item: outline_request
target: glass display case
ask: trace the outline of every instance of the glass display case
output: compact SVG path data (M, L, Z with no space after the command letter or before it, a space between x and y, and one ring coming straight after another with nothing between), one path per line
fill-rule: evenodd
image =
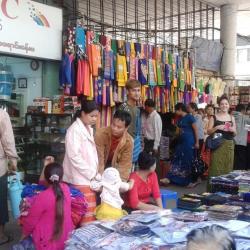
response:
M43 160L45 156L50 155L54 156L57 162L62 163L65 151L65 137L67 128L71 125L73 116L70 114L56 114L34 113L27 113L25 116L25 128L28 135L29 133L29 138L24 148L25 154L25 162L26 162L24 170L25 172L25 181L30 182L37 182L43 167Z

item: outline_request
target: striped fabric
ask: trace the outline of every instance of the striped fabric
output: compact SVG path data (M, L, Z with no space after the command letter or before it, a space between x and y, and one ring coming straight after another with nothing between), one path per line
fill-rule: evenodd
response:
M89 186L75 185L73 186L78 189L82 193L83 193L85 197L88 204L88 206L86 214L82 217L80 224L81 225L85 224L86 223L91 222L95 220L96 220L95 217L96 201L96 194L95 192L91 190Z

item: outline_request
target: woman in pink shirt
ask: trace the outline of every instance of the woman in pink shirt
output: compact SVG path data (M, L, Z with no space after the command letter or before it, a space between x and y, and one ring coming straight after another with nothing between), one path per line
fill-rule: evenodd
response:
M62 183L63 170L62 166L56 163L50 163L45 167L44 174L46 183L49 188L37 195L29 211L28 215L22 217L22 230L24 237L32 236L32 239L36 250L60 250L64 249L64 243L73 229L73 225L71 217L71 197L69 188L67 184Z
M98 159L96 147L93 135L93 129L91 126L96 124L99 112L96 103L93 101L83 101L81 110L79 112L76 116L77 117L75 121L69 128L67 131L65 142L66 150L64 160L63 162L64 174L63 180L67 183L74 185L78 189L83 193L88 203L88 208L87 213L82 217L81 224L95 220L94 214L96 206L96 196L95 192L90 189L90 182L96 175L98 171Z

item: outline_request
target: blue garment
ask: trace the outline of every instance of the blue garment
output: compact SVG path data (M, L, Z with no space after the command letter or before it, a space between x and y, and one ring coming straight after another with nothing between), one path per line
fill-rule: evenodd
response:
M59 72L59 82L61 87L62 87L66 85L70 85L72 84L71 71L71 63L69 54L65 53L61 62Z
M82 51L83 49L84 53L86 50L86 46L85 31L83 28L84 27L78 26L75 31L76 32L75 36L75 40L76 46L77 44Z
M191 178L192 162L194 158L195 153L194 151L195 139L194 132L192 126L195 122L195 118L192 115L188 114L187 115L183 117L178 121L177 126L181 129L181 133L178 140L178 143L175 149L175 153L171 163L171 170L167 176L170 180L172 182L179 185L185 186L189 184L192 180Z
M138 64L138 79L142 85L148 84L147 83L147 60L145 59L139 59Z
M169 91L171 87L170 72L170 66L167 64L165 64L165 77L166 87Z

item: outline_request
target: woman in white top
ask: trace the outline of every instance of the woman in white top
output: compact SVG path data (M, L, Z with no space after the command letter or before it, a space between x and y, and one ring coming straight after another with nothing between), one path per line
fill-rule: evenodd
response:
M81 224L95 220L94 213L96 206L96 199L95 194L90 188L90 182L96 175L98 171L98 159L95 142L94 143L93 130L92 125L96 124L99 112L96 103L93 101L86 101L86 100L82 102L82 107L80 111L76 114L76 118L75 122L71 125L67 131L65 142L66 149L64 161L63 160L64 175L63 180L68 183L73 185L77 188L83 193L85 197L88 202L88 211L82 219Z

